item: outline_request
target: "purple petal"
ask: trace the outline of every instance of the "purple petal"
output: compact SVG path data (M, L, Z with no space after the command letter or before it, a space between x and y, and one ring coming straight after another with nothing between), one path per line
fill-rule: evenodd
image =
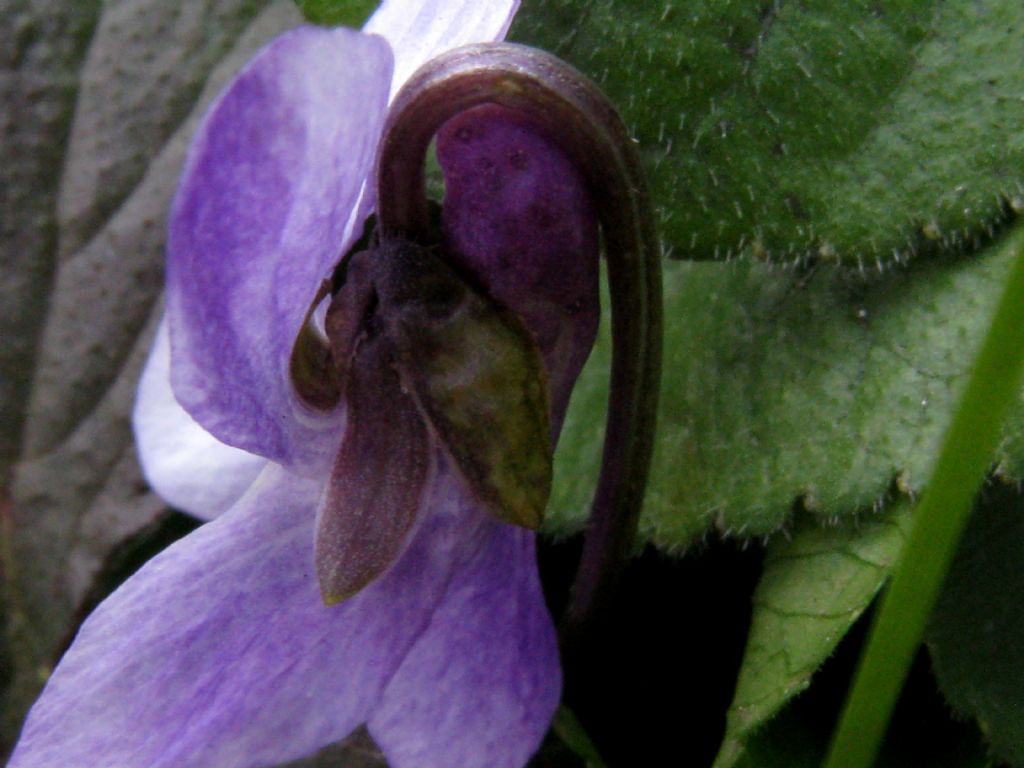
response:
M443 52L466 44L504 39L513 18L519 6L519 0L385 0L364 26L363 31L381 35L387 39L395 53L395 73L390 94L392 98L412 73L429 60Z
M173 507L205 520L210 520L229 509L253 482L267 464L267 459L225 445L201 428L175 399L170 384L170 345L166 321L162 321L158 328L154 344L142 374L133 413L133 424L139 458L145 477L154 490Z
M593 345L599 320L597 223L584 178L570 160L518 113L494 105L468 111L448 121L438 133L437 154L445 176L444 231L451 256L460 267L474 272L491 295L520 315L537 339L551 380L553 424L559 426L574 382Z
M287 377L294 341L319 284L362 229L357 205L378 142L391 74L391 54L384 40L349 30L303 27L282 35L259 53L219 98L196 136L171 215L168 251L168 312L173 356L172 385L179 402L206 429L223 442L256 453L308 474L327 470L340 438L340 414L315 414L298 400Z
M511 768L521 767L539 746L560 699L561 679L556 635L540 589L532 533L493 521L472 560L458 572L430 625L392 679L369 722L370 731L394 768L420 768L424 766Z
M485 520L466 506L448 481L435 484L427 516L402 559L382 578L349 601L329 609L323 605L315 576L312 542L315 507L322 488L271 465L233 509L158 555L102 604L84 625L30 714L10 767L116 766L120 768L242 768L275 764L300 756L345 736L371 712L391 675L428 624L456 569L477 546Z

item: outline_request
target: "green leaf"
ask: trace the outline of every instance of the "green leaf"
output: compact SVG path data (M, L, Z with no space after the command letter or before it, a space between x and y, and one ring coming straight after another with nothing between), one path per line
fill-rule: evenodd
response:
M986 489L964 536L929 625L926 638L941 690L960 716L976 718L995 756L1014 766L1024 766L1024 719L1020 705L1024 698L1024 617L1019 600L1024 591L1024 496L1014 487L996 484Z
M13 664L0 681L0 749L11 740L27 707L45 679L58 649L75 625L77 607L87 599L98 571L117 545L160 515L166 506L147 490L135 458L129 419L138 374L160 313L165 221L192 131L220 87L267 39L302 20L290 2L190 0L184 3L129 0L102 5L74 2L5 5L0 35L14 30L16 58L2 62L12 70L0 85L11 90L10 104L18 104L17 129L2 132L4 184L10 177L17 214L2 217L12 236L4 241L0 334L3 338L2 445L24 445L10 478L2 477L4 539L2 549L4 637ZM25 344L5 344L24 329ZM8 391L6 379L9 361L16 376ZM8 314L7 295L13 297L14 316Z
M882 600L829 749L826 768L869 768L873 766L895 705L947 573L1000 440L1006 414L1024 386L1024 227L1006 245L1015 256L979 352L972 359L969 380L956 406L914 518L890 584Z
M824 529L804 515L789 538L777 536L768 547L763 574L754 595L752 625L733 701L727 715L726 734L714 768L731 768L740 759L752 734L767 723L791 698L808 687L815 671L828 657L883 584L900 549L909 521L909 501L900 501L883 516Z
M296 4L308 22L325 26L335 26L342 25L357 28L361 27L379 4L379 0L295 0Z
M789 707L751 739L748 750L737 763L737 768L820 768L826 746L825 734L820 731L820 717L809 716L803 701L798 700L795 705ZM986 756L977 739L956 729L945 729L941 734L927 733L925 729L935 723L925 723L913 733L905 734L898 744L890 744L878 760L877 768L919 768L926 765L930 768L991 768L992 763Z
M873 266L927 250L962 250L1004 219L1006 201L1024 209L1024 103L1019 86L1024 74L1024 17L1018 0L973 0L877 2L837 0L743 2L714 0L681 3L647 0L526 0L512 31L512 39L552 50L594 78L617 104L643 149L668 250L678 258L710 259L745 253L776 259L819 258Z
M786 522L795 504L824 520L858 512L880 503L894 484L912 492L928 476L941 437L1014 255L1002 239L971 258L936 257L872 278L825 266L804 274L751 262L669 264L665 274L666 323L662 397L656 449L641 527L643 537L668 551L685 548L710 525L738 535L766 535ZM607 316L596 348L576 387L556 456L554 488L548 523L552 533L578 531L585 519L599 465L610 343ZM1018 443L1007 441L1000 457L1010 464L1006 450Z
M555 713L552 725L552 730L562 741L583 763L586 768L606 768L605 764L588 734L573 712L563 703Z
M821 741L820 734L809 732L807 728L787 710L753 737L746 750L737 759L735 763L716 763L716 765L727 764L735 764L739 768L819 768L824 752L824 745L815 742Z

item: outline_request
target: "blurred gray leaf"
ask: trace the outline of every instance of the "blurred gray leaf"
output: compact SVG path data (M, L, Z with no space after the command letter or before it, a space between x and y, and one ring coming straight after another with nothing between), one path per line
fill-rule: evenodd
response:
M0 332L3 338L0 353L0 483L4 482L10 463L16 458L38 335L45 316L45 302L53 274L56 245L56 204L59 177L77 91L77 73L99 12L99 2L30 3L26 0L9 0L0 5L0 103L4 105L0 113Z
M60 81L45 122L4 131L4 158L25 156L15 200L4 199L5 250L9 229L18 261L4 260L2 334L23 340L24 351L2 349L5 379L0 399L4 417L0 448L12 456L20 438L25 448L12 473L5 519L4 603L7 655L15 665L2 690L0 747L9 746L23 713L40 687L101 564L121 541L154 520L165 506L149 492L136 464L129 419L137 378L158 319L166 216L191 135L202 113L225 82L265 41L302 20L292 3L243 0L168 3L152 0L105 3L101 16L79 21L75 47L67 43L68 23L49 20L84 13L70 0L47 12L4 7L4 28L30 27L12 81L26 104L38 102L35 82ZM39 211L36 217L7 218L13 207ZM44 327L36 359L32 355L40 324ZM18 296L20 303L9 310L6 294ZM62 109L64 132L52 113ZM39 61L40 75L27 65Z
M221 67L204 91L203 86L215 66L266 0L194 0L184 3L167 3L160 0L136 0L106 4L81 71L81 83L58 200L58 267L29 406L25 446L28 456L54 448L95 405L122 365L162 285L164 222L188 140L205 103L216 93L233 66ZM242 61L252 52L247 45Z

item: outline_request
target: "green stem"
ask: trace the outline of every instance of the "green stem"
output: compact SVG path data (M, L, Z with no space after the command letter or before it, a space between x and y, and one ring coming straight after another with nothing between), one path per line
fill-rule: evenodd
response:
M552 723L552 729L565 745L584 761L586 768L607 768L597 749L582 725L571 710L563 704L559 706Z
M824 768L869 768L873 765L895 704L972 507L972 503L997 447L1005 414L1019 394L1024 363L1024 229L1018 228L1005 246L1016 253L1005 288L944 441L931 478L918 505L901 558L879 608L827 757Z

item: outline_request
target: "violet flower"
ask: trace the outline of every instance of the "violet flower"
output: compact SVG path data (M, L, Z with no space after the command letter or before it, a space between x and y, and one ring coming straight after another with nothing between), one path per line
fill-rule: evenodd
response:
M407 377L432 359L391 326L394 313L447 306L446 277L436 306L415 297L422 284L388 265L411 260L385 242L347 258L341 279L336 269L361 232L378 192L369 178L391 93L391 50L383 39L347 30L299 28L270 43L234 80L211 109L195 139L171 216L166 316L142 379L135 417L142 461L152 485L173 504L212 521L165 550L111 595L87 620L30 714L10 765L14 768L53 766L264 766L295 759L342 738L364 723L393 766L519 766L536 750L558 703L561 682L557 639L539 584L532 531L501 521L510 491L527 497L521 518L533 526L535 488L526 488L517 451L495 474L513 473L511 485L486 474L495 467L486 428L465 425L461 382L443 381L450 363L437 363L425 390ZM622 220L604 233L608 245L624 249L608 266L627 287L612 296L633 351L614 360L609 439L626 446L624 456L609 451L594 509L618 505L635 524L649 451L654 398L657 369L656 247L642 182L620 171L624 189L595 197L595 176L579 169L587 148L584 130L573 158L516 110L493 104L467 110L447 121L438 133L438 156L446 177L442 273L457 275L460 300L482 316L500 315L525 363L526 387L543 395L542 432L556 436L574 382L597 332L597 220ZM418 16L402 2L387 2L367 26L392 41L408 40L429 19L417 53L424 58L456 41L437 19L477 39L505 34L515 3L491 1L424 5ZM296 363L296 343L332 294L325 324L336 371L348 376L345 386L320 398ZM492 354L437 333L421 338L450 356L459 379L461 362ZM596 528L628 550L622 524L596 513ZM431 399L434 385L459 394L453 412ZM482 376L487 394L503 388L501 366ZM618 155L597 153L598 176L621 165ZM576 583L584 601L601 591L600 578ZM343 532L369 536L369 553L352 549ZM408 59L398 60L396 82L414 68ZM381 304L360 289L370 279ZM617 122L614 140L629 144ZM501 88L513 101L520 88Z

